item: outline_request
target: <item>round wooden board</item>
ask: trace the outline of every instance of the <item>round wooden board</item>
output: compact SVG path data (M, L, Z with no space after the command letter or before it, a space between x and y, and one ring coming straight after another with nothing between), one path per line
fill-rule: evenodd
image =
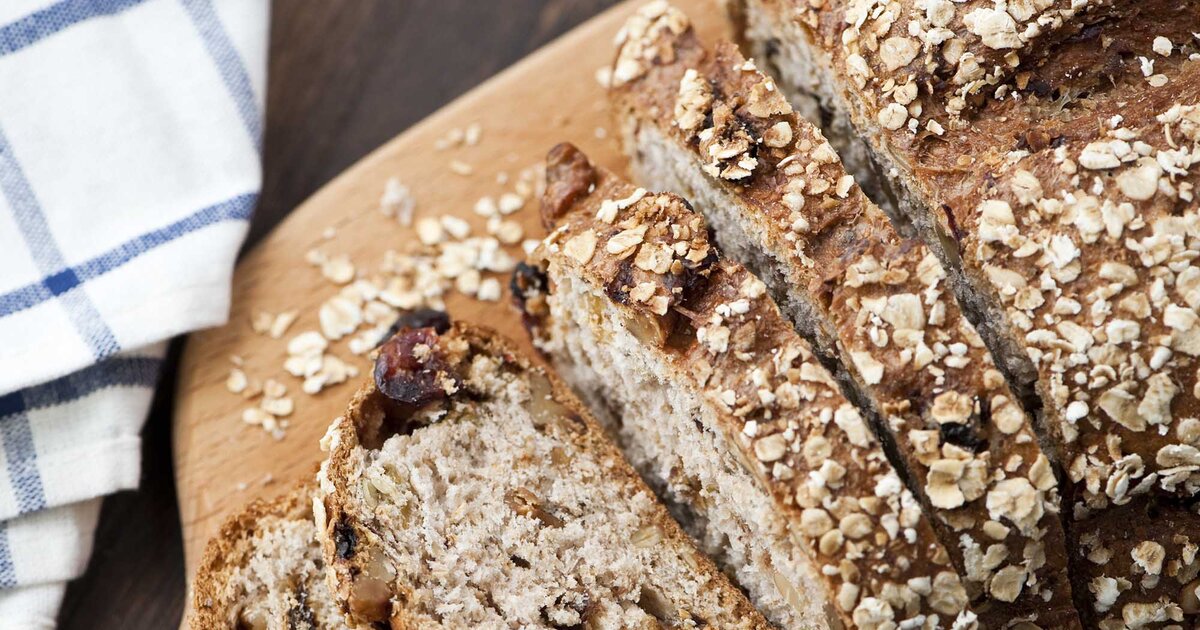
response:
M542 159L549 148L563 140L577 144L597 162L621 172L625 164L612 137L597 135L597 127L612 131L604 93L594 74L612 61L614 36L625 18L645 0L621 4L584 24L460 98L370 154L307 200L241 261L234 273L229 324L191 335L181 365L174 421L174 456L189 585L205 545L226 517L253 498L283 493L297 480L313 476L321 458L318 440L369 372L369 363L346 350L346 338L331 344L332 353L359 366L361 376L311 396L300 392L300 380L283 372L287 340L302 331L319 330L317 307L339 290L304 258L314 247L330 255L347 254L359 268L374 269L388 249L403 251L416 234L380 212L380 197L389 178L396 177L411 189L416 201L416 217L450 213L470 221L473 234L484 234L484 220L471 211L480 196L495 196L512 188L496 182L500 171L513 176ZM254 404L226 389L233 354L244 359L244 371L252 377L274 378L286 384L295 405L285 439L275 440L261 428L243 423L241 411ZM481 302L453 293L446 301L451 316L496 328L529 351L529 341L511 304L506 288L500 302ZM710 41L730 34L729 26L716 0L673 0L688 13L701 37ZM299 317L280 340L253 332L250 316L261 311L276 312L299 310ZM479 144L435 151L435 143L453 130L473 123L479 123L483 131ZM512 216L526 228L526 238L542 237L536 198ZM448 165L454 159L473 166L471 175L456 174ZM336 235L326 240L324 235L331 227Z

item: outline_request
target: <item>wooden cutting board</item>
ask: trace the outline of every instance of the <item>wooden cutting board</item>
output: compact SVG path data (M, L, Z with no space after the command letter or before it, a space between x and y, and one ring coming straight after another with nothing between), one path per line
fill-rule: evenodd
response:
M226 517L253 498L275 496L314 474L321 458L318 440L371 370L368 361L349 352L346 338L330 343L330 352L357 367L361 375L312 395L301 392L301 380L284 372L287 342L302 331L319 330L318 308L340 289L305 259L313 248L331 256L346 254L359 270L375 269L387 250L405 251L415 243L416 232L380 211L380 198L390 177L411 188L417 218L449 214L468 220L475 235L485 235L485 220L471 211L478 199L511 190L518 172L540 161L551 146L564 140L577 144L599 164L623 171L597 70L612 62L614 37L626 17L645 0L621 4L584 24L460 98L373 152L308 199L240 262L233 277L231 321L225 326L196 333L188 339L181 367L174 418L174 456L189 585L205 545ZM285 437L277 440L260 427L242 422L243 410L257 403L227 389L232 356L240 357L251 380L273 378L286 386L294 405ZM494 275L506 287L499 301L483 302L454 293L445 300L453 317L493 327L529 349L528 340L509 301L507 278ZM697 30L706 41L729 35L729 26L715 0L674 0L692 19ZM253 331L252 316L262 311L276 313L295 310L299 316L280 339ZM525 238L541 238L537 199L532 199L510 217L525 227ZM477 144L438 149L455 132L476 123L481 131ZM499 173L510 175L507 184L497 182ZM508 250L520 257L519 247Z

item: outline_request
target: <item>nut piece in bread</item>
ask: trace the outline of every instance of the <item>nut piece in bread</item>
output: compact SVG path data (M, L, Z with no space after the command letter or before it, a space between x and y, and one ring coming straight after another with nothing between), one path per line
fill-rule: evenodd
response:
M625 39L617 58L624 59L627 46L672 51L646 64L638 77L613 86L609 93L635 180L651 189L675 191L691 201L708 221L723 250L762 278L782 311L834 369L850 395L871 417L881 440L898 454L895 463L924 507L962 577L984 625L999 627L1025 620L1047 627L1079 627L1071 592L1057 481L1049 459L1041 450L1030 419L946 285L946 273L935 255L916 237L904 237L860 190L820 131L797 116L771 80L725 41L708 53L690 29L656 32L652 43ZM723 138L741 138L746 167L736 173L713 166Z
M193 608L188 624L195 630L336 630L349 628L334 602L325 579L325 568L312 517L312 499L314 486L310 483L298 487L291 492L269 502L256 501L228 520L209 543L194 581Z
M314 507L324 553L335 587L334 598L353 622L363 627L418 628L769 628L764 619L691 542L575 398L554 377L531 365L495 333L459 323L447 329L403 328L380 348L374 382L358 392L345 415L333 422L322 445L329 452L320 472L320 496Z
M559 145L548 156L543 216L552 232L531 255L531 263L546 276L533 284L545 293L523 296L525 304L539 304L538 313L527 313L535 340L573 385L612 410L611 426L634 464L673 503L692 515L694 535L743 586L767 617L782 627L974 627L975 614L968 609L966 592L914 497L907 491L864 420L767 295L765 285L739 265L723 259L709 240L707 224L676 195L647 193L590 164L586 157L571 145ZM732 159L716 169L745 168Z

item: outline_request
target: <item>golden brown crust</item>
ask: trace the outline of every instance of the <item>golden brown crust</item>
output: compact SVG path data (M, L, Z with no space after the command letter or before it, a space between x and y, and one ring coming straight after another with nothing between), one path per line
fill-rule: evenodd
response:
M399 427L389 425L392 403L369 382L355 395L345 416L334 421L326 438L329 455L322 469L322 492L318 520L325 556L335 578L335 597L350 619L364 625L385 620L394 628L410 628L414 622L406 606L408 599L405 585L397 580L380 580L381 569L371 561L377 556L378 535L355 507L350 486L355 478L355 450L362 447L375 448ZM548 399L561 408L563 430L556 434L607 463L611 478L625 487L625 495L652 494L590 414L556 375L534 366L506 340L488 329L458 322L438 337L434 353L445 357L447 374L463 373L473 357L482 355L498 359L506 369L548 382ZM699 550L660 504L652 511L653 523L672 546L690 555L688 561L699 575L706 576L704 588L716 595L720 608L741 621L738 627L747 630L764 630L770 626ZM420 431L420 426L409 426L403 430Z
M638 77L611 90L623 127L626 153L637 163L646 148L637 145L638 127L652 127L695 157L699 169L708 162L707 138L729 134L720 132L724 110L734 114L725 124L747 130L747 152L755 155L755 165L733 176L708 167L709 185L725 190L737 207L737 221L753 225L750 248L763 248L777 264L765 277L779 278L778 293L804 292L824 330L807 331L830 357L838 355L890 433L955 562L975 595L990 602L976 610L995 626L1024 616L1055 627L1079 625L1071 597L1056 481L1050 463L1038 445L1030 420L994 365L991 356L945 286L943 268L920 240L901 237L847 174L819 130L800 119L778 95L772 80L762 75L728 43L719 44L710 56L689 31L678 34L660 33L655 49L673 48L672 61L650 64ZM1019 504L1030 507L1010 514L998 506Z
M192 609L188 624L195 630L229 628L237 612L228 607L235 602L224 601L221 592L234 568L246 565L253 551L252 542L258 531L260 523L266 518L305 520L311 519L311 500L313 485L311 481L300 484L289 492L270 500L257 499L227 519L217 534L208 543L193 582Z
M1023 64L994 91L990 86L956 121L918 84L914 107L897 104L895 82L871 72L851 71L852 57L877 37L862 37L861 29L883 28L869 19L858 28L843 21L851 3L831 0L818 7L789 0L747 0L748 10L768 12L780 33L803 24L803 36L786 36L811 53L826 81L825 105L848 114L886 168L893 167L909 198L911 215L930 243L941 243L949 260L961 260L961 274L996 332L991 339L1012 374L1035 376L1049 436L1068 474L1068 513L1085 522L1110 522L1113 534L1122 530L1104 514L1115 506L1194 500L1200 490L1200 361L1196 257L1200 255L1200 222L1193 190L1200 176L1195 157L1200 141L1200 59L1191 30L1200 18L1200 4L1153 0L1124 5L1105 22L1079 29L1079 36L1058 41L1037 63ZM1158 596L1128 573L1122 600L1130 611ZM1200 528L1192 511L1180 509L1177 522Z
M928 521L887 460L861 415L841 394L834 382L765 293L765 285L735 263L717 259L702 218L673 194L646 194L603 170L592 168L593 189L564 213L533 257L572 269L633 316L626 326L690 378L717 412L720 426L738 457L796 525L795 531L816 566L841 567L822 576L831 602L846 623L862 625L937 613L947 626L965 609L966 595ZM576 153L559 148L551 153L551 160ZM894 608L882 602L899 599L907 604ZM636 241L621 235L638 233Z
M1140 2L1138 17L1124 20L1126 54L1141 53L1169 83L1152 88L1139 69L1120 67L1088 95L1053 107L1034 92L994 101L964 129L951 129L937 139L872 123L871 116L880 110L863 89L846 86L847 102L861 128L871 130L878 152L900 167L900 176L919 201L933 219L931 227L952 238L968 272L995 293L1015 336L1026 346L1040 375L1039 387L1064 462L1081 493L1075 509L1085 512L1128 500L1129 493L1156 490L1190 497L1200 488L1200 478L1188 462L1200 437L1181 422L1200 414L1196 391L1200 328L1193 315L1200 298L1191 288L1195 273L1187 271L1199 250L1200 230L1192 191L1200 171L1189 166L1200 114L1200 61L1192 60L1192 39L1176 33L1180 24L1196 24L1200 9L1195 3ZM1036 69L1030 81L1070 92L1072 47L1103 46L1090 40L1068 44L1063 56ZM819 41L828 41L843 30L833 24L842 3L829 2L822 11L802 13L819 23ZM852 46L829 46L833 67L843 69ZM1174 49L1166 56L1152 52L1154 38L1173 34ZM1136 456L1144 472L1126 480L1126 456ZM1013 123L1037 120L1036 128Z
M870 86L878 100L886 100L894 88L884 87L890 79L893 86L919 85L913 99L900 104L908 105L919 99L925 107L941 110L955 118L998 93L1003 97L1008 79L1044 62L1066 40L1092 38L1109 23L1128 18L1137 3L1131 0L1035 0L998 5L990 0L902 0L888 3L888 12L876 12L877 3L857 1L840 3L847 23L858 26L853 32L858 41L844 42L855 51L847 54L846 64L853 77L872 76L881 79ZM827 2L824 6L834 12L835 2Z
M1143 498L1122 506L1115 507L1074 525L1079 543L1070 551L1081 593L1082 611L1090 627L1140 627L1186 623L1200 612L1197 589L1200 585L1200 563L1196 562L1200 546L1200 532L1195 529L1197 507L1186 508L1173 502L1160 502Z

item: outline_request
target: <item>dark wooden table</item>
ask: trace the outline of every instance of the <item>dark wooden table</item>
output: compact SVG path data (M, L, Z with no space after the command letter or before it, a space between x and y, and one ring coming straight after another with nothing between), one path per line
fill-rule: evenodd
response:
M346 0L274 0L272 9L264 161L266 178L247 244L251 246L308 196L362 156L464 92L574 26L613 4L616 0ZM172 467L170 434L176 367L182 343L175 341L143 434L142 489L108 498L102 510L93 556L86 574L69 586L59 620L62 629L177 628L185 607L182 545Z

